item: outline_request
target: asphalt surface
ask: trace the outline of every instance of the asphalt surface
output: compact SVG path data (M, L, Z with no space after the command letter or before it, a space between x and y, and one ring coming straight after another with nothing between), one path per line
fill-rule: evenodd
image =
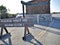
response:
M40 24L35 24L34 27L29 27L30 33L29 35L26 35L26 39L25 42L22 38L24 35L24 27L7 27L7 31L8 30L10 34L6 34L4 30L4 33L2 39L0 39L0 45L60 45L60 20L55 18L54 18L52 22L50 22L47 26L43 24L41 25L40 26L41 22ZM1 27L0 29L1 31Z

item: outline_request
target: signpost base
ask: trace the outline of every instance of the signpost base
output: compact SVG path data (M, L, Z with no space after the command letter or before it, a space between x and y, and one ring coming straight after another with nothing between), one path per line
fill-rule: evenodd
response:
M29 30L27 26L25 26L24 35L25 36L21 38L25 41L26 39L26 35L30 34Z
M7 34L8 33L9 33L5 26L3 25L1 25L1 29L0 36L0 40L3 36L3 28Z

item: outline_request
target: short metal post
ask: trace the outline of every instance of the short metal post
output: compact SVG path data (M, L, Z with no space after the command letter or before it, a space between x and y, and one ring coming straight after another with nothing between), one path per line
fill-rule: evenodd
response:
M23 17L25 17L24 12L24 5L22 3L23 11Z
M3 26L1 26L1 32L0 37L2 37L3 31Z
M1 28L0 38L1 38L3 34L3 28L6 32L7 34L8 32L8 31L4 25L2 23Z
M25 28L24 31L24 38L26 35L26 26L23 28Z
M24 35L23 40L26 40L26 36L28 32L28 34L30 34L29 30L27 26L25 26ZM27 33L26 33L26 32L27 32Z
M7 34L8 32L8 31L4 25L4 28L6 32Z

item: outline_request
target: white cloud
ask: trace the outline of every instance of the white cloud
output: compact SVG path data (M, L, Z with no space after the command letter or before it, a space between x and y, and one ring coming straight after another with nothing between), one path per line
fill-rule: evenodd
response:
M22 6L20 2L21 0L4 0L0 0L0 5L3 5L7 7L7 9L10 9L10 11L8 12L13 13L22 13ZM51 0L51 5L50 9L51 7L51 12L58 11L60 10L57 8L56 9L57 5L56 7L52 6L56 3L53 3L54 0ZM22 0L23 1L27 2L28 1L32 1L30 0Z
M21 0L0 0L0 5L3 5L7 7L7 9L10 9L9 13L22 13L22 6L20 2ZM23 0L24 1L26 2L29 1L31 0Z
M0 0L0 5L3 5L7 7L7 9L10 9L10 13L21 13L22 11L22 6L20 2L20 0Z

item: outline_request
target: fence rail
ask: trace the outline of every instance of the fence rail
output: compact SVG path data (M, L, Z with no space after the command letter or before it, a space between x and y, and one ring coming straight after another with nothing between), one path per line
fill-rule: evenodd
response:
M32 25L37 24L41 22L47 22L52 20L51 14L31 14L33 15L29 14L31 15L25 15L25 18L14 18L4 19L0 19L0 27L3 23L6 27L22 27L26 25L29 26L34 26Z
M17 26L22 27L26 25L29 26L33 26L33 22L32 19L20 18L11 18L9 19L0 19L0 27L3 23L6 27L14 27L16 26L19 27Z

